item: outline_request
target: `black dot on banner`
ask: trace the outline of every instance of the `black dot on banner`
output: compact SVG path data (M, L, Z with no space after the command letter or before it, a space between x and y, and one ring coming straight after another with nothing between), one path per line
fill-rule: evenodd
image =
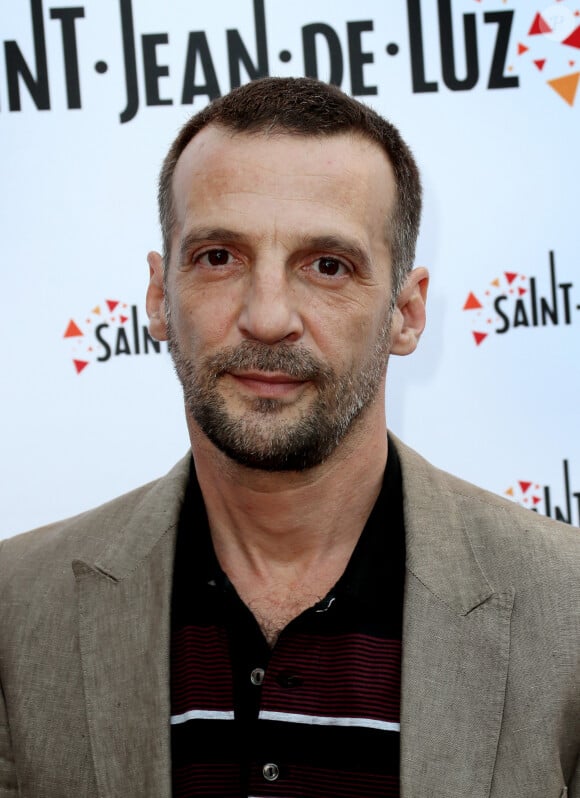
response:
M102 74L106 73L108 69L108 66L106 62L102 61L99 61L95 63L95 67L94 67L97 73Z
M385 48L387 53L392 56L397 55L399 51L399 45L395 43L389 43Z
M282 50L279 54L279 58L282 62L286 63L290 61L292 57L292 54L287 50Z

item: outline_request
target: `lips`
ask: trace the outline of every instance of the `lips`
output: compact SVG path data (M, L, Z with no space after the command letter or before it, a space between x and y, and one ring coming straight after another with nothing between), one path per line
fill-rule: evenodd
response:
M285 373L274 373L262 371L243 372L241 371L233 371L231 375L237 378L245 380L254 380L260 382L266 382L275 384L280 383L296 383L303 382L303 380Z
M281 398L295 392L296 389L304 385L305 381L287 374L276 372L277 373L259 371L241 372L229 372L230 376L239 384L253 393L264 398Z

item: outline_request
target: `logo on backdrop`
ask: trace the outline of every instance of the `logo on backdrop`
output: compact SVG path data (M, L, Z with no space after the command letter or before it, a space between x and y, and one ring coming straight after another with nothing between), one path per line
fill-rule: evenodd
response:
M409 26L413 88L413 92L437 92L441 81L451 91L469 91L486 79L488 89L515 88L519 86L519 69L522 65L542 75L542 80L570 105L574 105L580 74L576 60L580 49L580 10L563 0L556 0L552 5L540 7L534 12L524 11L513 1L513 9L505 8L506 0L500 10L497 2L475 0L482 8L480 12L468 11L453 19L451 11L451 0L438 0L441 77L427 72L425 65L423 24L421 18L422 0L407 0L409 12ZM490 63L484 65L478 55L478 42L489 34L495 25L495 41ZM464 7L474 9L474 3L464 0ZM457 61L465 66L457 68Z
M541 485L531 481L519 480L505 491L505 495L523 506L557 520L580 527L580 489L574 492L570 464L569 460L563 459L562 464L563 484L557 488L549 485ZM563 491L564 501L559 504L555 503L554 496L562 495Z
M554 90L566 103L573 107L576 97L580 75L580 7L560 0L535 13L527 35L518 41L517 46L518 58L534 68L550 88Z
M107 298L103 303L96 305L82 322L78 323L74 319L70 319L63 335L69 344L72 362L77 374L81 374L91 364L108 362L113 357L133 355L161 354L162 344L151 337L147 325L141 323L138 306Z
M119 26L124 73L111 76L125 84L126 106L118 113L121 124L133 120L141 106L192 105L199 96L204 103L249 80L275 73L277 61L295 64L293 73L316 77L341 86L354 96L376 95L379 91L372 78L372 68L388 82L389 61L394 58L408 59L411 92L418 94L447 90L460 93L476 87L495 90L517 88L520 84L519 72L536 74L569 105L574 105L580 74L576 60L580 55L580 11L577 0L557 0L551 5L523 10L515 0L461 0L440 0L436 3L435 22L423 18L434 5L433 0L406 0L407 28L394 30L392 40L378 42L373 19L346 20L339 30L321 19L301 26L300 52L281 49L276 55L269 50L265 0L245 0L253 14L253 36L243 36L235 27L224 30L222 42L198 29L189 31L183 53L172 53L168 31L142 32L135 30L132 0L118 0L118 10L110 24ZM25 95L39 111L59 107L79 109L90 100L84 95L78 34L90 28L91 6L45 7L42 0L30 0L30 22L34 54L15 39L5 39L3 50L8 103L0 101L0 111L21 111ZM114 37L110 36L93 68L98 75L105 76L110 67L106 57ZM221 76L213 53L226 44L228 80ZM54 100L56 79L64 84L63 100ZM61 68L48 70L48 51ZM191 24L200 18L198 9L192 11ZM4 12L10 3L16 8L17 0L4 0ZM484 53L483 42L491 42L489 54ZM145 84L140 88L138 74L143 74ZM180 57L180 67L169 66ZM309 9L315 15L316 2Z
M550 251L547 268L543 273L533 276L513 270L507 270L494 277L486 287L469 292L463 307L471 323L471 331L475 344L479 346L492 335L504 335L519 329L542 328L553 326L578 324L580 320L580 299L572 281L563 277L556 267L555 253Z

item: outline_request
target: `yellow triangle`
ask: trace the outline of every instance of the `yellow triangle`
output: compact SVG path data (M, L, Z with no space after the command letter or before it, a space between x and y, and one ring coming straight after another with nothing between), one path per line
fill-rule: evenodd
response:
M491 286L492 285L496 287L499 287L499 279L497 278L491 282Z
M505 492L507 495L512 496L513 496L513 488L509 487Z
M576 72L565 76L547 81L550 86L571 106L573 106L580 78L580 72Z
M96 306L96 307L92 309L92 313L95 314L100 315L101 313L100 306Z

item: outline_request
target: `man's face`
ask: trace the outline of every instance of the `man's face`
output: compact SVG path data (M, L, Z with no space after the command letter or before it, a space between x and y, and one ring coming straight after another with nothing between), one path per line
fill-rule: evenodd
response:
M167 337L177 372L183 386L188 417L216 446L242 465L273 471L306 469L325 460L353 427L373 408L384 410L384 374L389 352L391 261L386 240L386 222L395 200L395 182L388 159L378 146L360 137L345 134L324 138L285 135L237 134L209 125L191 141L178 161L173 182L176 218L158 325L151 324L158 337ZM151 263L154 282L161 283L159 256Z

